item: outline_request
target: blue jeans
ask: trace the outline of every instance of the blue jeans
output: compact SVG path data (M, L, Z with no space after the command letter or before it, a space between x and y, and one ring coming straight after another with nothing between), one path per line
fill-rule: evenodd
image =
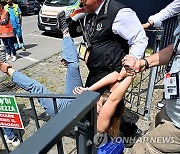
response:
M6 38L2 38L2 40L6 48L6 50L9 56L10 54L11 56L11 52L15 57L16 55L16 51L14 45L14 37L10 37Z
M77 86L82 86L82 82L80 74L79 66L79 62L77 53L76 48L73 41L70 37L65 37L63 43L63 49L62 58L66 60L67 62L66 82L65 89L65 94L73 94L73 89ZM12 76L12 81L25 90L31 93L45 94L49 94L50 92L48 91L46 87L45 87L37 81L32 79L21 73L17 71L15 71ZM50 117L53 117L55 114L54 110L53 101L51 98L39 98L38 101L44 108L47 114L49 114ZM72 99L57 99L57 103L58 111L60 111L70 104L72 101ZM10 140L11 139L14 137L13 129L7 128L3 128L4 132Z

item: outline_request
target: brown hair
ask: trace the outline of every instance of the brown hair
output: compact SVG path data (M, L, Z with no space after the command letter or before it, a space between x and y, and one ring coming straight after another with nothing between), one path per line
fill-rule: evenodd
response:
M115 137L119 136L120 128L121 121L124 110L124 102L122 99L118 104L116 108L115 112L112 117L110 123L109 127L107 131L108 134L113 136ZM103 102L102 104L104 104L107 100L110 94L110 92L111 91L107 90L103 93L102 93L101 97Z

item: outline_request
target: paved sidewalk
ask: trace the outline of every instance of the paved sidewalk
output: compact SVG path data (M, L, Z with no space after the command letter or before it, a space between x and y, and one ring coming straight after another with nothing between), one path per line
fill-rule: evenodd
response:
M65 84L65 76L66 68L62 65L60 63L60 58L59 54L55 55L50 58L25 69L25 70L20 71L26 74L28 76L36 80L37 80L44 85L53 93L63 93L64 88ZM22 132L24 140L33 134L36 130L35 123L33 119L33 118L29 101L27 99L23 99L23 100L18 98L17 100L18 104L24 124L25 128L26 129ZM75 141L73 139L65 137L63 140L65 152L65 154L71 154L76 153L75 145ZM0 84L0 89L5 89L7 91L24 92L23 90L14 85L10 81L8 77L5 81ZM49 119L47 115L44 113L44 109L36 102L36 108L38 113L40 125L42 125ZM162 91L157 90L155 90L155 93L153 101L153 106L151 114L151 118L153 119L158 111L155 107L156 104L159 99L160 101L161 92ZM144 121L143 117L139 117L137 123L138 126L144 131L148 130L149 126L149 121ZM81 74L83 81L84 83L85 81L88 73L87 68L84 62L80 61L80 66ZM132 113L128 113L126 117L133 121L135 121L134 117ZM0 154L4 153L4 148L2 144L1 144L0 149ZM55 154L55 148L54 148L48 153L52 154ZM126 149L125 152L126 154L131 153L130 149ZM10 149L13 150L13 146L10 146ZM0 143L2 143L2 141L0 141Z

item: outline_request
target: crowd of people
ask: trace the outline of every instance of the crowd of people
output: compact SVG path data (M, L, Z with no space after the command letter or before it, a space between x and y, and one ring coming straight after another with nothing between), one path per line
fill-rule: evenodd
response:
M18 8L18 4L14 4L12 0L7 0L6 3L7 3L4 7L2 1L0 1L0 38L6 48L7 55L6 58L7 60L11 60L13 62L17 60L17 56L16 49L17 51L20 47L24 52L26 49L23 41L21 25L22 23L22 17L21 15L22 13L19 7ZM21 44L18 44L17 36L19 40L19 43Z
M80 74L79 65L79 56L73 41L70 35L65 13L63 10L57 16L57 26L63 35L63 47L61 63L67 67L65 90L65 94L80 94L87 90L97 91L102 95L97 103L97 132L94 142L98 149L98 153L123 153L124 147L124 141L116 142L110 138L120 136L120 126L123 120L124 103L123 98L126 91L135 77L137 73L141 72L152 67L168 64L167 73L165 76L165 90L166 104L164 108L158 113L154 122L154 127L138 140L134 145L132 149L132 153L143 154L148 153L152 154L167 153L180 153L180 114L179 85L179 71L180 66L179 57L180 47L179 43L180 37L180 26L178 26L174 33L175 40L174 44L170 45L166 48L148 57L144 57L144 53L148 43L148 39L144 29L152 26L156 27L161 25L164 20L180 12L180 0L175 0L157 14L149 17L148 22L142 25L134 11L120 2L115 0L81 0L80 6L86 14L84 18L74 23L81 22L84 36L84 42L86 50L86 55L84 60L87 65L89 72L85 86L83 86ZM11 65L0 61L0 70L12 77L12 81L20 87L31 93L49 94L49 91L42 84L13 69ZM13 37L17 35L22 45L22 37L19 33L20 27L14 28L10 22L12 12L9 2L4 11L0 5L1 16L7 20L0 20L0 26L9 25L8 34L8 43L13 41ZM46 98L39 98L38 101L44 108L47 114L52 118L55 114L52 99ZM7 143L11 143L17 146L20 144L19 139L16 137L11 128L3 128ZM70 104L73 100L61 99L57 99L57 106L59 112ZM157 137L172 137L173 141L168 143L164 142L150 142L149 138L155 138ZM11 45L7 44L7 53L11 51L15 57L15 47ZM176 91L176 95L173 93L171 88ZM171 82L175 80L178 82L173 82L173 88ZM1 37L4 43L5 38ZM144 141L139 143L139 140Z

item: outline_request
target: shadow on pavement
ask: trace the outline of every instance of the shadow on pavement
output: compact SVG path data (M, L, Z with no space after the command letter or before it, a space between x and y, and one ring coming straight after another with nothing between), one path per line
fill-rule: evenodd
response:
M26 49L29 49L37 46L39 44L27 44L25 45Z

